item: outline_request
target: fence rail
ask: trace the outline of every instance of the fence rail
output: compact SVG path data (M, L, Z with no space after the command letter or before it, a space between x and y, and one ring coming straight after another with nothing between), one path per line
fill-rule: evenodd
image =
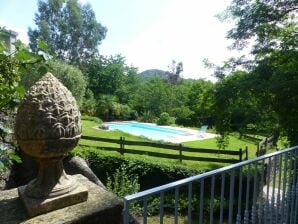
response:
M141 223L146 223L150 221L149 213L150 205L158 199L159 203L158 210L150 211L150 214L155 214L154 223L157 223L156 216L159 217L159 223L163 223L165 215L171 218L171 223L177 224L179 219L179 210L182 205L180 201L183 194L182 189L186 190L186 194L183 200L187 200L187 207L184 213L187 217L187 223L226 223L230 224L234 223L241 224L256 223L260 224L265 223L285 223L294 224L298 223L298 178L297 174L298 146L258 157L250 160L244 161L208 172L187 178L141 192L124 197L123 223L126 224L135 218ZM132 206L138 203L139 208L138 212L134 214ZM216 208L216 202L220 204Z
M244 150L241 148L238 150L221 150L213 149L197 148L187 147L180 144L175 145L173 144L167 144L151 142L146 142L126 140L124 137L120 137L120 139L114 139L98 137L86 136L82 136L81 139L99 142L105 142L117 144L119 145L119 147L105 146L96 147L102 150L111 151L116 151L122 154L132 154L145 155L155 157L172 159L176 159L182 162L183 160L198 161L216 162L225 163L236 163L243 160L245 154L245 159L248 159L248 150L247 146ZM177 154L168 153L164 152L154 152L145 150L137 149L133 149L127 148L124 146L139 146L161 148L167 150L176 151ZM236 156L239 158L226 158L206 157L202 157L201 154L224 155ZM200 156L183 155L183 151L184 152L200 153ZM80 146L88 146L90 145L82 144L80 142Z

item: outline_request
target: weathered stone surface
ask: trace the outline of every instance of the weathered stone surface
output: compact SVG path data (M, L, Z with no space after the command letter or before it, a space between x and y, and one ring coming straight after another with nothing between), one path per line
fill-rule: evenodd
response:
M28 197L25 193L26 186L22 186L18 188L18 192L20 197L23 202L30 217L32 217L61 208L72 205L78 203L86 201L88 197L88 191L86 187L81 182L77 181L75 175L73 178L76 182L77 187L72 191L64 195L51 198L43 199L36 199Z
M56 78L51 73L47 73L26 92L26 94L19 107L16 118L15 130L16 138L21 147L25 152L34 157L39 157L43 156L48 157L52 155L56 157L58 152L63 154L73 146L67 147L68 139L72 139L80 136L81 132L81 127L80 112L77 106L76 101L69 90ZM39 140L41 145L44 143L48 150L45 150L44 145L40 147L36 146L34 150L25 146L35 140ZM50 143L57 140L56 145L47 145L47 140ZM57 144L61 144L62 148L57 147Z
M56 198L61 195L65 196L63 203L45 203L51 205L51 209L57 209L74 203L73 197L69 197L70 193L76 189L76 185L71 176L66 175L63 166L62 160L66 153L74 148L77 144L81 135L81 128L80 113L75 100L70 91L56 78L51 73L47 73L26 92L25 96L18 109L15 127L16 140L20 146L22 151L36 159L39 163L39 169L37 177L31 181L24 187L20 189L20 196L31 215L49 211L42 206L34 206L37 199L41 199ZM40 211L36 211L39 207ZM81 201L76 200L77 203Z
M121 200L111 193L91 182L86 178L81 175L76 175L76 180L81 183L85 183L89 193L88 200L84 202L60 209L44 214L37 216L33 218L29 218L21 202L16 188L9 190L0 192L0 223L11 224L23 223L24 224L68 224L72 223L81 224L116 224L121 223L121 214L123 207L123 202Z

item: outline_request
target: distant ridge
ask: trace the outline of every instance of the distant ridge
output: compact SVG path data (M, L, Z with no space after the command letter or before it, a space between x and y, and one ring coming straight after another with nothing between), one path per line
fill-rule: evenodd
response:
M150 69L146 70L140 73L141 78L145 79L149 79L154 77L158 77L166 79L167 78L167 74L166 73L168 72L158 69Z

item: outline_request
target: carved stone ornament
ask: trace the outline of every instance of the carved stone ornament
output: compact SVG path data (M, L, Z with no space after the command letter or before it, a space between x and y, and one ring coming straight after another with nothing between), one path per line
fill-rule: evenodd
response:
M80 113L75 100L70 91L54 77L51 73L47 73L28 90L18 110L16 118L15 131L17 141L23 151L37 160L40 164L39 171L37 178L33 180L26 186L24 191L25 197L39 199L56 197L71 192L76 189L76 184L69 175L65 173L62 162L64 155L76 146L81 136L81 128Z

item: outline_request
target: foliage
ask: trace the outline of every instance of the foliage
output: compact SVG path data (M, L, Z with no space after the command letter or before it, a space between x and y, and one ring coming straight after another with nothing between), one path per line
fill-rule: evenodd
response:
M214 109L214 113L217 131L222 134L235 130L241 133L246 130L249 124L253 124L258 132L259 131L275 134L277 140L279 133L284 133L288 138L292 145L298 144L298 123L296 115L298 111L297 90L297 71L298 65L297 60L298 56L297 49L298 38L297 33L297 15L295 12L297 5L294 0L276 1L272 0L266 1L249 1L233 0L231 4L222 16L233 19L236 23L235 27L229 31L228 38L235 40L232 47L241 49L247 46L250 42L254 42L251 52L255 60L232 60L228 62L226 68L233 68L228 78L222 75L216 87ZM237 71L234 68L240 65L247 71ZM224 67L223 67L218 70L224 73Z
M37 64L30 69L27 70L24 74L21 81L21 85L25 86L25 89L28 89L37 81L47 72L50 72L64 84L68 88L75 98L79 105L82 103L83 97L85 93L87 84L86 80L81 71L77 68L64 62L56 60L49 60L48 62L42 63Z
M14 43L16 50L13 52L8 52L8 50L4 43L5 42L0 41L0 93L1 91L0 98L0 109L3 110L3 109L15 106L24 93L24 89L18 85L22 74L24 70L36 63L40 62L43 58L30 52L26 46L19 41ZM1 33L6 32L0 27L0 32Z
M178 108L184 105L187 100L187 90L185 86L175 85L166 82L164 79L158 77L147 80L149 81L141 83L135 93L131 98L129 102L132 108L133 108L142 114L146 111L150 111L155 117L159 116L162 112L166 112L172 115L175 108Z
M226 149L228 147L229 143L229 137L228 135L224 133L225 134L219 135L221 136L216 137L216 143L218 148L221 149Z
M161 113L159 118L157 120L157 124L160 125L170 125L175 123L175 118L170 116L168 113L164 112L162 113Z
M248 41L254 39L256 43L254 47L254 51L259 51L268 52L274 49L287 50L292 49L297 47L297 38L295 37L297 34L297 14L294 13L297 11L297 1L293 0L288 0L278 1L274 0L262 1L256 1L250 0L246 1L240 0L233 0L226 12L228 17L234 19L236 23L235 27L229 31L228 38L235 40L234 47L243 48L248 44Z
M96 113L96 109L97 103L93 93L90 89L87 89L84 96L82 104L80 109L81 111L81 113L91 116L95 116Z
M130 167L123 164L112 174L108 174L107 177L107 185L106 183L107 189L108 189L114 193L119 197L123 197L131 194L136 193L140 190L140 186L138 182L139 180L138 176L132 173Z
M28 33L30 41L30 47L33 52L38 52L40 49L37 42L41 40L48 44L49 51L54 53L58 59L61 59L76 65L79 65L89 60L98 54L98 46L105 37L107 29L97 22L95 15L90 5L91 4L82 5L76 0L68 0L64 1L58 0L38 0L38 11L35 15L35 23L37 27L36 29L29 28Z
M197 126L201 125L202 124L206 124L210 126L213 125L212 108L212 106L214 102L213 95L214 97L214 89L215 85L209 81L202 80L198 80L195 82L193 82L191 86L188 94L188 98L187 105L190 111L192 122Z
M117 56L113 57L112 56L108 57L101 56L93 59L86 65L84 69L84 73L88 80L88 87L93 93L96 98L101 94L110 95L114 95L116 91L123 85L126 68L124 58L118 54Z
M168 66L169 72L166 72L168 80L170 83L175 84L181 83L181 79L180 75L183 71L183 64L182 62L178 62L178 63L174 60L173 59L171 65Z
M152 111L147 110L149 111L144 111L140 117L139 116L138 121L143 122L155 123L155 122L157 118L150 112Z
M8 169L13 163L14 162L21 163L21 159L14 151L10 150L9 149L4 147L0 144L0 172L2 172Z
M183 125L190 126L194 125L195 122L193 118L195 117L194 114L194 112L187 106L183 106L175 108L174 108L172 112L175 118L176 118L175 123L179 125Z

